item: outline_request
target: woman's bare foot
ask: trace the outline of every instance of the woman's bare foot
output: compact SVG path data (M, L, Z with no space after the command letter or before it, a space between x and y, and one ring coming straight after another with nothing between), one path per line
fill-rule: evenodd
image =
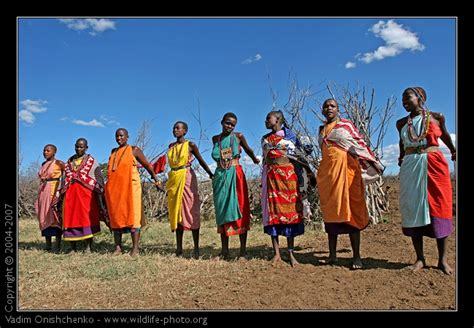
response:
M272 265L276 265L277 263L281 262L281 258L280 255L276 255L272 258L271 263L272 261Z
M327 259L319 261L321 262L319 263L327 265L332 265L336 263L337 261L337 260L336 256L331 256Z
M228 260L230 259L229 252L221 252L218 254L218 258L224 260Z
M113 253L112 255L115 256L121 255L122 253L122 249L120 248L116 248L116 249Z
M193 255L194 259L199 259L200 253L200 251L198 250L194 250Z
M130 256L133 257L139 256L139 251L138 249L134 249L130 252Z
M246 252L240 252L239 255L239 260L248 260L249 258L248 253Z
M181 249L177 249L175 253L176 257L183 257L183 250Z
M448 264L447 262L439 262L438 265L438 269L442 270L445 274L451 275L454 271L453 270Z
M291 266L294 267L299 264L299 263L294 256L293 251L289 251L289 255L290 261Z
M418 272L419 271L424 267L425 267L425 262L422 260L418 260L412 265L408 266L408 268L414 272Z
M358 270L363 268L363 266L362 262L360 258L354 258L351 267L352 270Z

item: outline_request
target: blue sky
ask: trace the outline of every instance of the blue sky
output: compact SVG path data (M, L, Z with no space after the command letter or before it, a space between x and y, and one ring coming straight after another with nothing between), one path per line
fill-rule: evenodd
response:
M383 107L390 95L397 98L395 115L384 140L384 161L388 165L386 173L397 174L398 141L395 120L407 114L401 104L401 94L407 86L422 86L427 92L429 109L445 113L448 129L454 140L456 132L456 22L454 18L312 18L206 19L202 18L152 19L92 18L86 19L61 19L18 18L18 116L21 169L25 169L31 162L43 160L42 149L45 144L52 143L58 147L57 158L65 160L74 153L74 143L77 138L84 137L89 140L89 152L101 162L106 162L112 148L116 146L114 134L118 127L128 128L131 144L135 140L139 128L144 121L150 121L151 133L150 148L145 152L152 156L162 150L173 140L172 127L175 121L182 120L189 124L189 138L197 142L201 131L196 117L200 107L200 117L205 136L199 145L205 159L211 165L209 137L221 131L220 120L225 112L232 111L239 117L237 129L243 133L257 154L261 154L259 138L267 132L264 125L265 116L273 107L267 74L271 74L272 88L279 93L278 104L283 105L286 99L289 72L295 73L300 86L313 85L313 91L322 91L327 83L375 88L377 107ZM330 95L324 90L308 105L314 108Z

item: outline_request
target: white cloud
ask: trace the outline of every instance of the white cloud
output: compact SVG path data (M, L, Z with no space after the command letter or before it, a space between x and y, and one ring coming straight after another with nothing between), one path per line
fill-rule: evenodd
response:
M350 61L346 63L345 66L346 69L354 68L356 67L356 63L350 62Z
M33 113L39 113L47 111L47 108L43 107L42 105L47 103L47 101L39 100L33 100L27 99L20 102L24 107L24 110L26 110Z
M107 19L59 19L60 22L66 24L68 28L78 31L90 29L92 30L88 34L95 35L101 33L109 29L115 30L115 22L111 20Z
M383 157L382 162L385 166L398 165L399 149L399 145L397 144L392 144L383 148Z
M22 121L29 124L33 124L35 120L35 116L30 112L26 110L21 110L19 113L19 117L20 121Z
M41 100L35 100L27 99L22 101L19 103L23 106L19 113L19 120L29 124L33 124L36 118L34 114L46 112L47 108L43 105L47 103L47 101Z
M368 30L375 34L375 36L380 38L385 41L385 45L372 52L364 53L359 60L368 64L375 60L381 60L387 57L392 57L399 54L405 50L418 51L423 51L425 47L419 40L416 34L402 27L404 26L391 20L387 21L389 22L380 21L374 25Z
M257 53L255 56L248 58L241 62L241 64L250 64L254 62L260 61L263 58L261 54Z
M114 125L119 126L120 124L119 122L114 119L114 117L109 116L105 115L101 115L100 118L100 120L104 122L108 125Z
M81 120L73 120L72 123L79 125L85 126L100 127L105 127L103 123L100 122L95 119L92 120L88 122Z
M393 19L388 21L380 21L372 26L369 30L371 32L377 37L382 39L385 43L384 45L380 46L375 50L371 52L367 52L363 54L358 53L355 57L360 61L368 64L374 61L381 60L387 57L394 57L406 50L415 51L422 51L426 48L419 40L417 35L409 30L404 28L402 24L397 24ZM352 67L348 67L349 61L345 68L354 68Z

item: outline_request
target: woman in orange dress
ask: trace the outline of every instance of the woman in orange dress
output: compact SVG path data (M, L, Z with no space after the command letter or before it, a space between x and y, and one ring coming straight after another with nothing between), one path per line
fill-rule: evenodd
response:
M381 173L382 167L354 125L348 120L339 118L339 110L338 103L333 99L327 99L322 105L322 113L326 119L325 124L320 127L319 142L322 154L317 176L317 183L319 192L321 209L326 231L328 235L329 251L329 257L325 263L330 264L336 262L337 239L339 234L349 234L353 255L351 269L361 269L363 265L360 256L360 232L369 225L369 216L365 200L365 187L362 175L363 171L371 167L375 169L377 173Z
M116 129L115 138L119 147L113 149L109 158L107 170L107 181L105 187L106 204L110 222L110 226L114 234L115 250L113 255L118 255L122 254L122 233L131 233L133 247L130 255L135 256L139 255L139 243L141 228L145 226L146 222L142 209L141 188L140 176L137 168L138 162L147 170L154 180L158 190L160 190L161 183L156 176L151 165L148 161L139 147L128 145L128 141L129 135L127 130L123 128Z

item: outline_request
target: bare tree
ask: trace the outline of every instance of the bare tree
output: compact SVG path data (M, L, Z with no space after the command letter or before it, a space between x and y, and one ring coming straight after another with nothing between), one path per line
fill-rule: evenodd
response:
M341 114L351 120L360 131L369 146L380 159L382 158L383 140L387 130L389 121L394 116L395 99L391 96L382 108L378 108L375 104L375 91L372 87L368 98L365 88L352 90L348 87L341 87L331 82L326 88L332 98L336 99L342 109ZM286 120L289 126L297 135L304 144L310 145L312 152L308 154L308 161L311 167L318 171L321 154L321 150L318 143L319 125L324 119L321 114L321 102L317 101L316 96L322 93L323 89L317 92L311 91L311 86L300 88L296 78L290 74L289 78L288 97L285 104L279 108L285 113ZM366 187L366 200L370 218L372 223L378 223L384 212L388 212L388 190L383 188L383 177L376 182ZM322 220L319 202L319 195L310 191L309 196L313 217L308 223L316 225ZM276 93L271 89L274 110L278 107ZM313 109L309 104L314 102L319 105Z
M140 168L139 171L142 184L142 200L143 210L147 218L150 219L154 218L159 219L167 216L168 211L166 201L166 195L157 191L148 174L144 168ZM146 158L153 164L157 157L162 154L164 150L160 152L157 145L151 146L152 133L151 132L152 120L148 121L143 121L138 131L134 144L142 150Z
M39 180L37 174L40 168L40 164L36 161L37 162L32 162L26 170L27 171L19 171L18 186L18 213L19 217L35 217L36 213L34 205L36 198L37 200L39 185Z

